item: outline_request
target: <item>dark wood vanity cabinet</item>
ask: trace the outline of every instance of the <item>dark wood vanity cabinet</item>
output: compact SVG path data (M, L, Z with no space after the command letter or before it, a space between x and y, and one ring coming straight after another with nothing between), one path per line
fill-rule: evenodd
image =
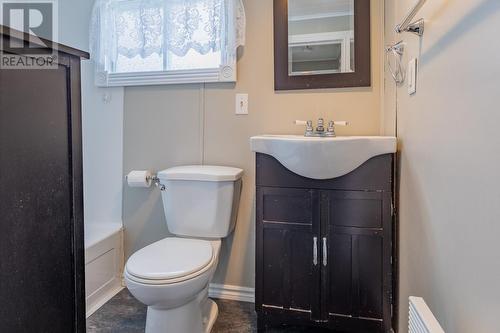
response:
M384 155L373 158L349 174L332 180L315 180L302 177L289 171L271 156L257 153L256 183L257 187L256 286L256 308L260 330L273 326L314 326L349 332L390 332L392 327L393 273L393 155Z

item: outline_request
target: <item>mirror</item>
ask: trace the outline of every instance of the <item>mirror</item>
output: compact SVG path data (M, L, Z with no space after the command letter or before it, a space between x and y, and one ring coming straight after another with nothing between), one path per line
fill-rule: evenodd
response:
M303 75L315 75L354 72L355 61L354 56L354 0L288 0L288 63L290 76Z
M274 0L275 73L275 90L357 87L371 86L370 41L370 0Z

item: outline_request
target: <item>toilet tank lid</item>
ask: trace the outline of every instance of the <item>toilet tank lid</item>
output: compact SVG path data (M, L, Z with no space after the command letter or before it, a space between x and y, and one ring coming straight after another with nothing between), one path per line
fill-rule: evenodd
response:
M167 169L158 173L158 178L162 180L183 180L206 181L211 181L215 182L224 181L235 181L241 178L244 170L238 168L222 166L198 165L191 165L189 166L180 166Z

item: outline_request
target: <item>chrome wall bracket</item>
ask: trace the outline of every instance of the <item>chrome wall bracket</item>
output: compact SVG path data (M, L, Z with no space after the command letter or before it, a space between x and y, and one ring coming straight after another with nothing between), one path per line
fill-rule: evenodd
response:
M399 25L396 28L396 32L400 33L403 32L409 32L417 35L420 37L422 37L424 33L425 29L425 21L424 19L420 19L416 21L408 25L409 26L405 29L403 31Z
M152 182L156 187L160 189L160 191L164 191L166 190L166 186L163 184L162 184L160 180L157 176L158 175L154 175L150 177L150 178Z
M425 22L423 18L416 21L412 21L424 4L425 4L426 0L419 0L415 5L408 13L402 21L401 23L396 26L395 30L397 33L408 32L415 34L421 37L424 33Z

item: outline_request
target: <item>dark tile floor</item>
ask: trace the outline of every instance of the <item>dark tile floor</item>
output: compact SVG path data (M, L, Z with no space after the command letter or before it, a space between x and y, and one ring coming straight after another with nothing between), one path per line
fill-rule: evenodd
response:
M87 319L87 333L144 333L146 313L146 307L137 301L126 289L122 291ZM254 304L241 302L222 300L215 300L219 308L219 316L211 333L245 333L256 332L256 315L254 311ZM314 332L307 329L288 329L284 330L269 330L269 332L276 333L286 332L293 333Z

